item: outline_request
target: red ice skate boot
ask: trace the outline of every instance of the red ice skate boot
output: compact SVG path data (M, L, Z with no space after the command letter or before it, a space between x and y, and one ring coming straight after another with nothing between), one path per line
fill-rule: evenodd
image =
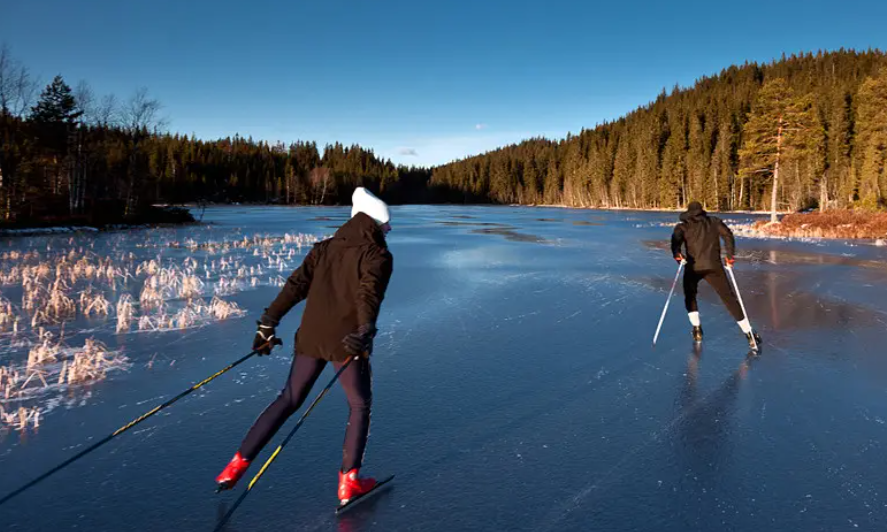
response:
M356 468L346 472L339 472L339 476L338 497L341 505L345 505L354 498L364 495L372 490L376 486L377 482L374 478L358 478L359 470Z
M240 478L244 475L251 462L244 459L238 451L220 474L216 477L217 487L217 492L220 491L232 489Z

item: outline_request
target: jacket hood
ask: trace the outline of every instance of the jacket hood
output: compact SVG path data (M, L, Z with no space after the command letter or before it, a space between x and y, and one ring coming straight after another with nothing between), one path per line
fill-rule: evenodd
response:
M368 215L362 212L356 214L336 231L334 238L342 244L348 247L375 244L383 248L387 247L383 232L375 220Z
M696 201L692 201L688 206L687 210L680 215L680 221L685 222L694 221L703 218L707 216L706 212L703 208L700 202Z

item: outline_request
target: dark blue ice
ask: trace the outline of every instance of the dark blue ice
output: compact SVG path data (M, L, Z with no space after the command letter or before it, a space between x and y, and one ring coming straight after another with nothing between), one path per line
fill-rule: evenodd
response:
M347 407L339 388L325 398L235 515L227 530L447 531L456 530L796 531L883 530L887 524L887 285L887 249L864 245L738 239L737 277L751 320L765 338L763 354L748 360L745 339L711 290L703 286L700 304L706 339L701 353L694 351L680 293L675 296L655 351L650 341L676 267L665 246L676 215L496 207L395 207L390 242L396 265L380 321L374 357L374 407L365 474L398 474L393 486L341 518L334 518L336 478ZM0 531L74 530L119 531L211 530L239 492L215 495L213 479L235 451L246 429L284 383L300 307L281 324L286 345L273 356L251 361L0 509ZM250 315L188 331L101 337L112 346L124 346L132 367L90 387L68 390L65 406L50 411L35 434L7 433L0 442L0 495L249 351L256 319L278 289L265 287L232 296ZM292 232L331 234L347 215L347 209L227 208L207 210L213 228L154 231L156 239ZM0 241L6 247L46 240ZM132 251L149 259L157 250Z

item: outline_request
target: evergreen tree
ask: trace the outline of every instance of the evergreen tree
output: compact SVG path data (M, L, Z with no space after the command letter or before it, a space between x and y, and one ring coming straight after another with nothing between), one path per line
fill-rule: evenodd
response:
M812 103L809 98L797 97L784 78L776 78L765 83L759 94L751 116L744 130L744 144L739 153L743 161L742 173L749 178L756 176L765 176L771 178L771 222L777 222L778 201L780 166L793 159L805 155L813 138L814 120L812 109Z
M713 208L718 209L725 205L728 209L735 209L735 192L733 188L733 165L735 150L735 131L730 117L723 116L715 132L715 145L710 170L710 180L706 188L707 192L707 197Z
M858 196L864 208L875 208L884 201L884 193L887 189L887 172L884 167L887 163L887 66L883 66L877 76L870 77L863 82L859 90L858 97L859 103L857 125L858 129L857 152L860 159L860 174Z
M669 119L669 135L662 156L660 187L660 200L662 208L678 208L688 201L685 174L686 170L685 159L687 151L687 145L683 118L677 109Z
M41 94L38 103L32 109L30 119L38 123L51 124L64 123L74 125L83 113L78 106L71 88L66 84L61 76L57 75Z
M824 211L829 207L833 197L838 197L841 205L848 205L854 193L852 189L853 184L850 175L851 162L852 114L852 98L842 88L832 93L829 111L826 122L826 161L824 174L820 184L820 209ZM838 188L840 184L844 184L840 191Z
M706 179L708 175L708 161L710 156L708 143L705 138L705 133L702 118L694 113L690 120L686 161L686 173L688 180L688 198L698 198L708 208L713 208L712 206L717 204L716 189L710 189L706 194Z
M617 145L614 162L612 179L610 182L609 196L611 204L617 207L624 207L625 203L628 198L626 191L628 187L628 183L633 179L635 171L635 158L630 141L629 133L625 131L620 135Z

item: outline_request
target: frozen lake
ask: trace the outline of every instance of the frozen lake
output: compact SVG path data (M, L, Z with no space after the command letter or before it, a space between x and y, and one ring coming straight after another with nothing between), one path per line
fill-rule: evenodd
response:
M374 357L374 411L364 472L369 475L397 474L393 486L339 519L332 514L347 406L338 387L321 403L234 516L226 530L448 531L453 530L800 531L883 530L887 522L887 302L887 249L864 245L738 239L737 277L751 320L764 337L764 354L748 361L746 341L708 285L701 287L700 306L706 337L701 353L694 350L680 292L675 296L656 350L649 344L676 268L666 246L676 214L491 207L395 207L389 239L395 270L382 311ZM247 483L221 496L214 493L214 477L229 460L252 421L274 397L286 378L301 305L278 328L287 344L268 358L255 358L0 508L0 529L7 531L78 530L100 531L211 530ZM0 438L0 491L2 495L249 351L257 318L278 288L264 284L237 288L226 297L248 313L181 331L118 333L98 319L89 333L129 357L128 366L89 386L72 386L56 393L37 430L8 431ZM206 210L210 227L0 240L0 250L124 242L207 241L289 233L328 235L347 219L348 209L227 207ZM162 250L163 260L204 259L201 249ZM0 336L0 364L28 357ZM157 257L162 247L130 246L139 261ZM262 462L296 419L292 420L260 456ZM333 374L329 367L313 393Z

